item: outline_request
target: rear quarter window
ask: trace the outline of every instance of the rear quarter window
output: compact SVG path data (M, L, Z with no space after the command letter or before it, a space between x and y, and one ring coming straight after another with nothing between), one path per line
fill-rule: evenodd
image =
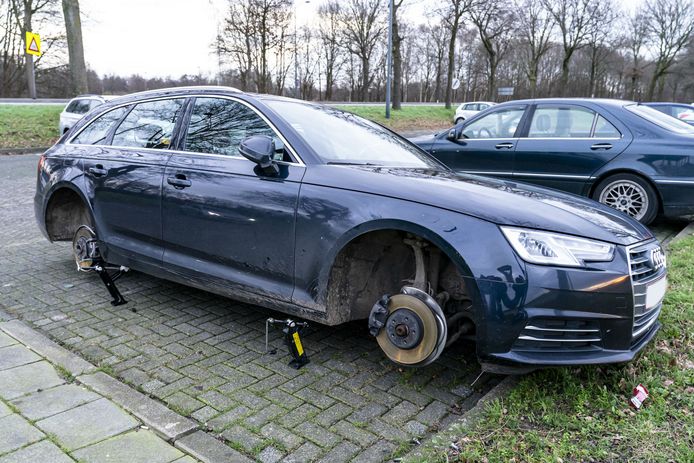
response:
M88 145L109 144L107 139L113 126L120 121L126 112L128 108L122 107L110 111L100 116L90 123L72 140L72 144L84 144Z

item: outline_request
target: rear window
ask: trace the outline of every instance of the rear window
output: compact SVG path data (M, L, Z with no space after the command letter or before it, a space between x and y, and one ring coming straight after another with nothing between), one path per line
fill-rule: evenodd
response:
M649 121L666 130L677 133L684 134L694 134L694 127L673 117L645 105L632 104L625 106L627 110Z
M73 101L69 103L65 110L65 112L76 114L85 114L89 111L92 106L90 106L92 100L88 99L78 99Z
M108 138L111 128L122 118L127 110L124 106L110 111L97 118L78 134L72 141L73 144L84 144L91 145L108 144Z

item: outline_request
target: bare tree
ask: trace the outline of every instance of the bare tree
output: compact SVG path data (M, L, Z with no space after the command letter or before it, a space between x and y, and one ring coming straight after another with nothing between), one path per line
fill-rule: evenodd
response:
M382 6L378 0L348 0L340 10L340 22L343 30L345 46L350 54L357 57L360 61L359 87L358 91L359 97L362 101L369 101L369 88L374 78L371 68L371 60L377 46L382 39L385 27Z
M694 9L691 0L647 0L645 7L645 17L649 33L656 52L655 61L655 68L648 89L647 97L650 101L656 94L656 85L658 85L657 96L661 99L664 86L664 79L680 53L690 40L694 27Z
M333 92L336 82L336 77L342 64L341 59L341 44L340 40L341 36L340 23L340 3L336 0L332 0L320 6L318 11L319 17L319 21L318 32L321 43L321 51L324 63L326 91L325 92L325 99L329 101L333 99Z
M79 0L62 0L63 15L65 22L66 32L68 47L72 90L74 94L82 94L88 92L87 72L84 55L80 13Z
M635 11L634 15L629 18L626 29L626 37L624 38L631 56L631 69L629 70L630 84L630 99L636 99L637 95L637 84L641 77L643 69L641 53L646 44L648 37L648 27L643 9L640 8Z
M540 63L552 45L551 39L555 24L554 19L541 0L516 0L515 7L515 15L518 21L518 31L525 55L525 71L529 81L530 97L535 99L537 92L537 87Z
M469 10L470 18L478 30L480 39L487 56L488 68L487 99L494 98L496 87L496 76L499 63L508 49L510 42L510 35L513 18L507 0L486 0L482 2L476 2L471 5Z
M224 20L224 25L219 43L220 52L230 55L232 60L238 69L242 91L251 90L251 83L253 79L253 65L256 60L257 48L254 39L256 33L255 14L255 9L252 1L247 0L238 2L230 2L227 16Z
M448 47L448 60L447 79L445 97L445 108L450 109L452 105L452 89L453 75L455 67L455 51L457 35L462 22L463 16L468 10L472 0L448 0L446 6L440 10L441 17L448 29L448 36L449 40Z
M552 14L560 31L563 50L563 56L561 67L560 93L565 96L568 91L570 64L574 53L586 45L586 39L592 23L600 19L597 15L598 7L600 0L542 0L545 6Z

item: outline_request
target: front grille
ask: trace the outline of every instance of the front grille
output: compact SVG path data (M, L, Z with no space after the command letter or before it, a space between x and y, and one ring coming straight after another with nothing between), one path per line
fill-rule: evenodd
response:
M636 342L649 331L657 319L661 309L661 304L657 304L655 307L647 308L647 286L663 278L666 272L666 259L663 250L656 241L652 242L629 249L629 261L632 283L634 308L633 317L632 343Z
M514 344L514 350L539 352L571 350L572 351L588 351L598 349L602 341L598 323L594 320L550 318L531 318Z

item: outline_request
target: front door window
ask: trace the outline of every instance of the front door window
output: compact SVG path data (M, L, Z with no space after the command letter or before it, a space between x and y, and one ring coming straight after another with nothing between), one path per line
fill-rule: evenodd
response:
M525 110L525 107L513 107L499 110L489 114L479 119L464 127L461 135L461 139L479 139L502 138L514 138L516 130Z

